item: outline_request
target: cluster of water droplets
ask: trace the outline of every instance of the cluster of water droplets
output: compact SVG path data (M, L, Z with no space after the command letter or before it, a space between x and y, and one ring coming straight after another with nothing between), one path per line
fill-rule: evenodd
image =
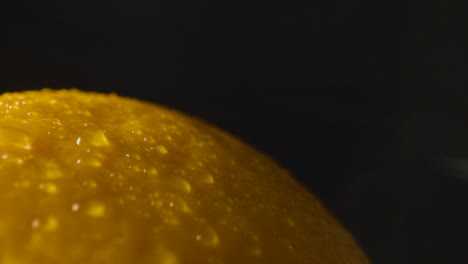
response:
M264 256L263 239L260 234L251 230L248 223L249 218L239 213L249 211L253 216L265 209L262 204L244 209L256 187L248 185L252 172L239 170L236 161L226 158L222 148L216 145L217 139L207 134L200 133L196 127L182 123L177 123L171 114L152 112L133 113L126 110L126 102L121 102L114 113L104 114L78 105L62 104L59 98L42 102L43 110L39 109L33 98L18 97L0 101L0 171L21 171L17 177L9 177L12 188L37 193L38 205L50 207L28 215L31 232L35 234L48 234L61 230L63 224L73 218L80 219L84 225L76 228L92 230L102 229L93 236L83 234L84 239L98 239L114 226L98 226L101 220L114 218L116 227L126 219L138 219L142 225L134 229L148 229L144 236L150 236L156 245L162 236L170 236L174 230L192 230L180 236L206 250L215 250L223 247L223 238L228 236L232 240L245 241L246 253L253 257ZM166 245L161 245L157 257L161 263L176 264L180 261ZM285 228L294 228L295 222L286 216L284 223ZM133 236L129 234L111 238L121 242ZM51 104L62 109L59 114L47 110ZM207 263L223 263L219 257L208 258ZM237 188L246 189L246 193L236 192ZM36 106L28 107L33 102ZM229 170L230 174L222 173Z

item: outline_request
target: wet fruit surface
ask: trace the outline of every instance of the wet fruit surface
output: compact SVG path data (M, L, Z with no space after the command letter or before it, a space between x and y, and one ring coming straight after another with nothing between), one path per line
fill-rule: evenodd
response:
M87 263L138 264L223 263L369 263L352 239L321 206L320 202L270 159L227 134L200 121L163 107L117 96L82 92L75 90L43 91L4 94L0 96L0 263L9 264L65 263L70 264Z

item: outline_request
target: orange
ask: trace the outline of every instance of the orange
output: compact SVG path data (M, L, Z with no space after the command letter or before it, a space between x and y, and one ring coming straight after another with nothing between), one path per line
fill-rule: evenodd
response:
M111 94L86 93L76 90L44 90L2 94L0 100L0 264L101 264L262 263L359 264L369 262L351 237L324 208L318 200L270 158L246 145L234 137L201 121L164 107Z

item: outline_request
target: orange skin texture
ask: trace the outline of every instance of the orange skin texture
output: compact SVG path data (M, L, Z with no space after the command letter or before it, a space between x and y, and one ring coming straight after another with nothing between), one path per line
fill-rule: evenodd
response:
M315 196L309 192L272 159L248 146L231 135L197 119L165 107L121 96L68 90L46 90L2 94L0 100L0 264L83 264L108 264L255 263L282 263L365 264L369 262L354 240L326 210Z

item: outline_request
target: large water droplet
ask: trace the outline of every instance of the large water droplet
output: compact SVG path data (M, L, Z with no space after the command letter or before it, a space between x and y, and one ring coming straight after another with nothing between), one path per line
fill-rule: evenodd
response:
M175 254L164 247L159 247L154 251L154 255L152 256L151 263L168 264L178 264L179 262L177 257Z
M176 196L176 197L173 198L170 203L169 206L172 207L177 210L184 213L189 213L191 212L185 201L181 198Z
M57 163L53 162L51 162L43 161L41 164L43 173L46 179L57 179L62 177L63 175L62 169L61 169Z
M96 126L89 125L89 126L80 131L80 144L85 144L97 147L109 146L110 144L109 140L107 138L102 130Z
M157 145L156 148L161 154L167 154L168 152L168 151L164 145Z
M54 217L49 217L44 225L44 229L47 231L53 231L57 229L59 224L58 220Z
M28 150L32 149L31 148L31 139L28 133L25 131L21 129L13 127L5 126L0 126L0 147L11 147L19 149Z
M90 156L88 157L84 157L79 159L80 161L78 162L77 160L77 164L93 167L97 167L96 168L103 166L102 165L101 161L98 158Z
M104 217L106 212L106 208L105 205L99 202L93 202L88 209L87 212L88 215L95 218L100 218Z
M173 176L170 180L170 185L173 189L184 192L185 193L189 193L191 190L191 186L189 182L182 178L181 177Z
M214 183L214 179L212 175L213 174L208 173L200 175L200 179L202 183L206 183L210 184Z
M58 192L58 189L56 185L52 183L48 183L44 184L40 184L39 187L39 188L50 194L54 194Z
M176 216L172 215L166 215L168 216L164 217L163 221L168 224L173 225L177 225L179 224L179 220Z
M205 246L210 247L217 247L220 243L218 234L217 234L213 228L206 224L202 224L200 227L198 232L195 238L198 242Z

